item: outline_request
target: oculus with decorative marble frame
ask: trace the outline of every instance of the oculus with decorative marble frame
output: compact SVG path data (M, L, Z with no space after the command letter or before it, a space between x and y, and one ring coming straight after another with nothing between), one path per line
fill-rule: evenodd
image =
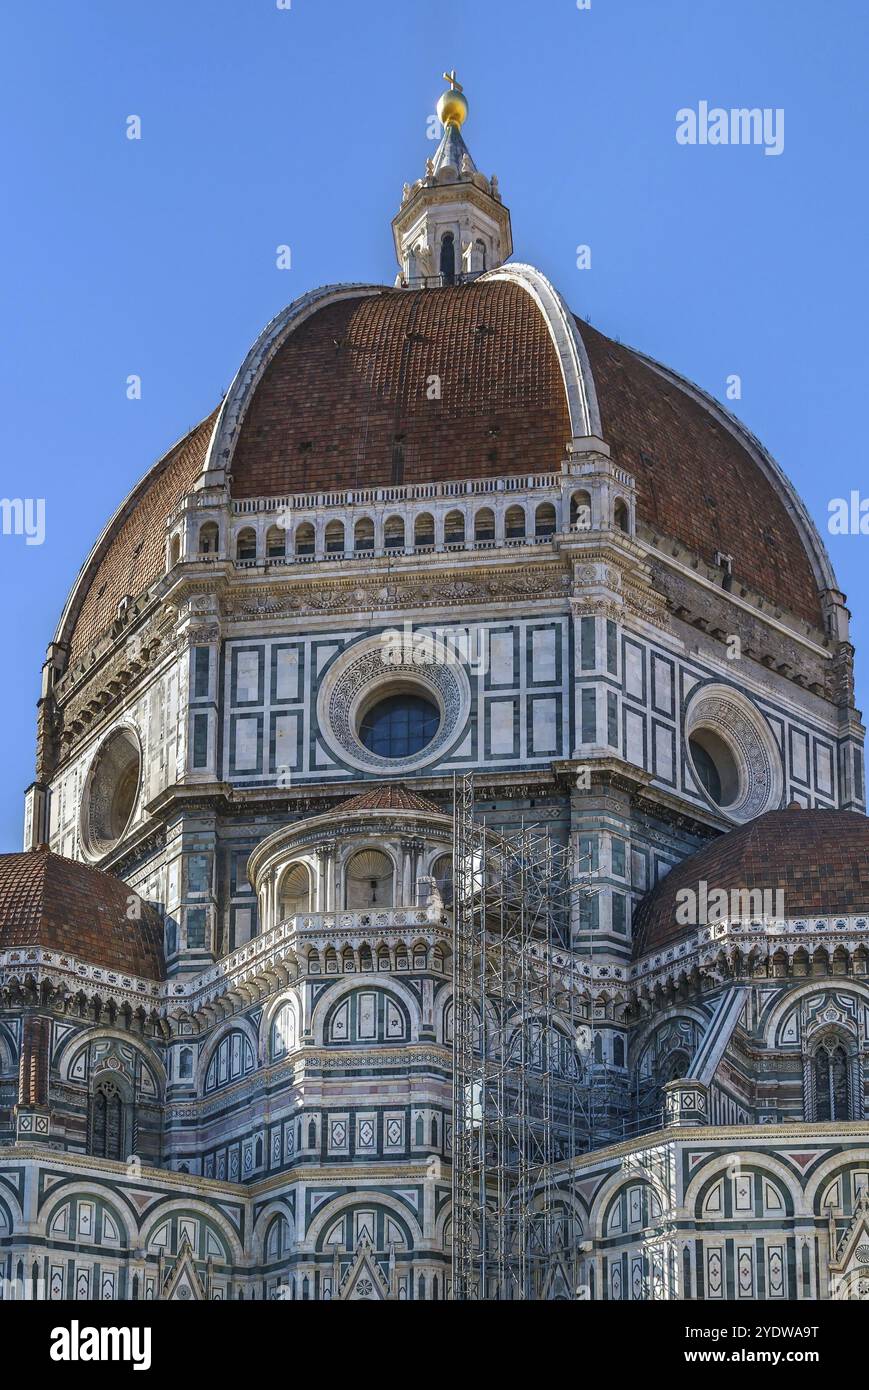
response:
M81 837L83 849L89 858L98 859L108 853L122 838L132 818L138 798L142 779L142 752L138 734L131 725L126 724L114 729L101 743L96 751L87 775L81 809Z
M784 787L781 756L777 743L763 715L747 697L733 687L723 683L709 682L695 688L690 695L685 711L684 732L688 764L699 791L720 814L735 822L743 823L780 806ZM707 756L714 768L720 790L720 799L714 798L695 762L695 748Z
M380 773L404 774L428 765L445 756L465 728L471 707L471 687L463 666L445 644L433 638L425 646L431 659L422 664L414 660L410 651L388 652L383 634L362 640L341 653L329 668L320 687L317 704L319 726L322 737L340 760L359 770ZM434 705L440 713L440 723L432 739L420 750L406 757L387 758L368 749L360 737L361 721L376 704L390 696L401 693L417 695Z

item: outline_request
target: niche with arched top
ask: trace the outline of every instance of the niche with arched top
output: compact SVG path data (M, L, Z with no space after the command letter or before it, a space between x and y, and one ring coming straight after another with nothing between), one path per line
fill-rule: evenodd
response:
M454 510L447 514L444 524L444 540L445 546L464 546L466 537L465 515L460 511Z
M486 544L495 541L495 517L491 508L483 507L476 512L474 519L474 538L476 544Z
M591 529L592 521L592 505L590 492L581 490L572 495L570 502L570 530L575 531L587 531Z
M356 852L348 861L345 873L345 900L347 910L359 910L369 908L391 908L394 904L394 867L389 855L374 849L367 849Z
M219 544L219 529L217 523L213 521L207 521L200 527L198 539L198 554L203 555L217 555Z
M455 240L452 232L445 232L441 240L440 255L440 261L439 268L443 285L451 285L455 284L456 263Z
M315 534L313 525L309 522L303 522L296 528L294 540L294 552L296 556L302 558L315 555Z
M526 519L524 509L520 506L512 506L507 509L505 516L505 538L509 540L525 538L526 534Z
M435 525L433 516L429 513L422 513L416 517L414 525L414 545L416 549L429 549L435 546Z
M273 526L268 529L266 540L266 557L270 560L276 560L285 558L286 552L286 533L281 527Z
M306 864L299 862L288 867L281 878L279 888L279 914L281 921L299 914L309 912L312 908L312 886L310 870Z
M363 553L373 551L375 546L375 533L374 522L369 518L361 518L355 523L354 532L354 552Z

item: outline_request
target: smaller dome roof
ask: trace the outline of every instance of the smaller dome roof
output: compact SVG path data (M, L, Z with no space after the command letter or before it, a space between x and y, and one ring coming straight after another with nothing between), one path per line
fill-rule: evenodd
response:
M376 785L362 793L338 805L334 810L342 815L348 812L368 810L394 810L441 815L445 814L435 803L397 783L385 783Z
M78 959L116 972L154 979L164 978L162 927L158 913L119 878L75 860L68 859L42 846L26 852L0 855L0 951L40 947L73 955ZM130 917L131 906L140 914Z
M634 958L668 947L698 928L677 922L677 893L688 888L699 893L700 882L706 882L708 892L782 891L785 915L788 919L869 914L869 817L850 811L807 810L799 808L767 813L723 835L679 863L638 905L634 918Z

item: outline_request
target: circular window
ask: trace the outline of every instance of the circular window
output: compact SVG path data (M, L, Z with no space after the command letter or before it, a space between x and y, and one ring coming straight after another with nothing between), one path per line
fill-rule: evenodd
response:
M711 799L719 806L726 807L736 800L739 792L739 772L729 746L713 730L704 728L694 733L689 739L689 748L695 772L701 784Z
M381 772L394 775L429 765L446 754L466 727L471 707L471 688L462 659L433 636L420 643L393 640L389 632L357 642L338 655L323 677L317 699L317 719L320 736L343 764L370 772Z
M685 735L688 755L688 789L697 789L732 821L742 823L780 805L783 789L783 770L778 746L765 718L744 695L733 687L711 682L695 689L685 710Z
M94 858L106 854L119 842L126 830L134 809L140 785L142 763L140 745L136 734L130 727L114 731L97 752L88 777L83 802L83 836L86 849Z
M411 757L426 748L436 736L441 720L440 710L432 701L419 694L403 691L378 700L370 706L359 721L359 737L363 745L376 755L389 759L399 759Z

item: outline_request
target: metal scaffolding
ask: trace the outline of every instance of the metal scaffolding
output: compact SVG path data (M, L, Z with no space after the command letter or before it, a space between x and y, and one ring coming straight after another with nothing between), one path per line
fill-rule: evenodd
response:
M599 1121L596 1109L612 1110L610 1096L601 1094L601 1070L595 1067L591 1017L571 939L581 897L593 891L588 874L580 872L570 845L558 842L547 827L492 828L475 816L473 777L455 778L454 827L453 1182L453 1299L540 1299L576 1296L581 1234L571 1195L556 1185L556 1166L587 1148Z

